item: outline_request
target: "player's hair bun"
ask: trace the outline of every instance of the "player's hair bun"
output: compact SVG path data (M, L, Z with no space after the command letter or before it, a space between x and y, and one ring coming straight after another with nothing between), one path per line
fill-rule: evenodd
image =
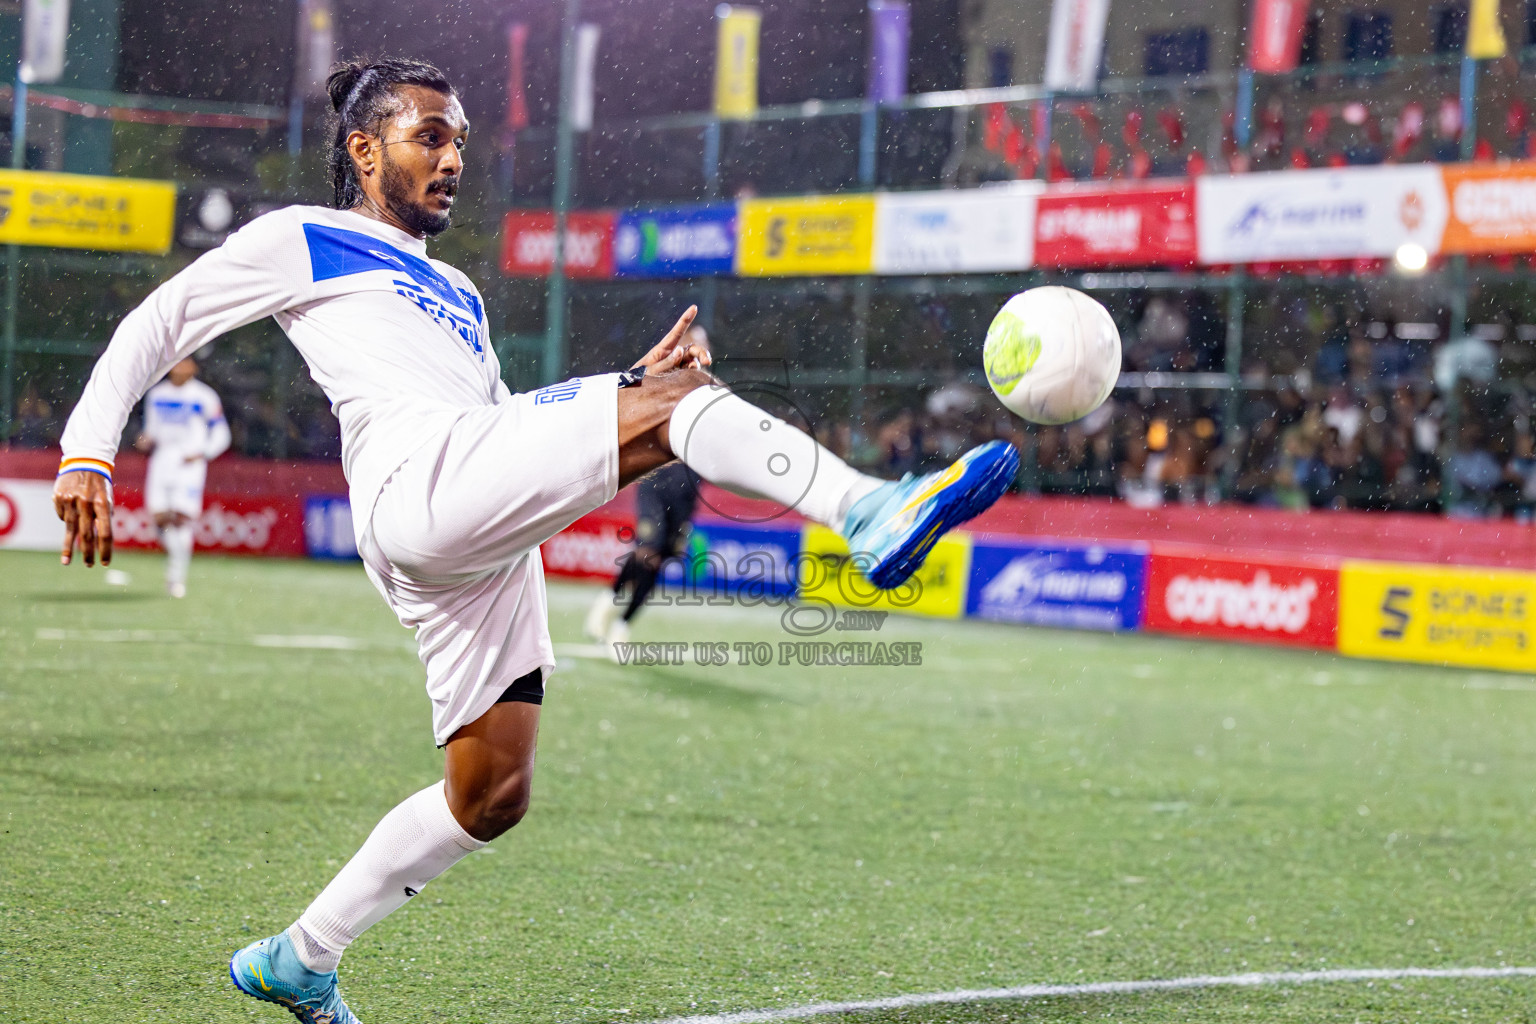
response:
M338 63L332 66L327 79L327 91L333 111L340 112L353 92L361 78L369 68L369 63L364 60L351 60Z

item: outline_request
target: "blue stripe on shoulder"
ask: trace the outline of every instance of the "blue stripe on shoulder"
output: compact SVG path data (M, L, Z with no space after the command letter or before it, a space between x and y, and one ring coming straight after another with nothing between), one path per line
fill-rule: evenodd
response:
M465 293L455 288L450 281L423 259L364 233L306 222L303 226L311 260L313 281L318 282L356 274L383 270L398 274L403 273L444 302L458 309L469 309L478 316L479 310L472 308Z

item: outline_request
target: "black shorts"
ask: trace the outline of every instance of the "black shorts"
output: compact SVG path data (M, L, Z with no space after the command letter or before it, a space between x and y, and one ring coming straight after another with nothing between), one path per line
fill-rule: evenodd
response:
M543 703L544 689L542 669L537 668L514 680L495 703L516 702L524 702L538 705Z

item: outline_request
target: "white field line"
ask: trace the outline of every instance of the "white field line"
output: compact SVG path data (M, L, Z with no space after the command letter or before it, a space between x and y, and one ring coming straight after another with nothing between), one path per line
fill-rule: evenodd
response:
M590 644L558 643L553 645L557 658L609 660L610 654L607 646L602 644Z
M1250 973L1220 976L1204 975L1176 978L1070 984L1040 984L1006 988L946 991L859 1001L818 1003L774 1009L666 1018L649 1024L758 1024L832 1014L900 1009L933 1005L970 1003L993 1000L1023 1000L1047 997L1113 995L1235 987L1261 987L1323 983L1381 981L1419 978L1432 979L1483 979L1513 977L1536 977L1536 967L1351 969L1299 972Z
M172 643L186 640L186 634L176 631L139 629L107 630L86 630L51 628L38 628L35 633L35 639L42 641L106 643Z
M299 649L360 650L369 646L366 642L352 638L334 635L255 635L250 638L251 645L259 647Z

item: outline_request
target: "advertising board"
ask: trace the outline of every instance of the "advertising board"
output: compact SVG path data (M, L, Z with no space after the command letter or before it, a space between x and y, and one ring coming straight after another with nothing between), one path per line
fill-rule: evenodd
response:
M769 595L784 596L794 592L796 581L796 561L800 554L801 535L799 530L772 530L729 523L695 522L686 551L665 563L661 579L666 586L701 595L724 593L748 597Z
M1384 165L1373 167L1303 170L1201 177L1196 182L1196 220L1199 262L1207 264L1394 256L1403 244L1416 243L1432 254L1439 250L1449 213L1442 173L1436 165Z
M871 272L876 203L872 195L742 200L738 207L738 237L735 272L743 276L789 276L863 274Z
M1067 628L1107 630L1130 630L1139 627L1148 556L1144 549L1063 542L1001 542L977 540L973 545L966 614L979 618Z
M989 272L1027 269L1033 263L1035 198L1041 187L1035 183L1022 183L1022 187L883 194L877 197L873 268L877 274L904 274Z
M0 171L0 243L156 253L165 253L170 249L175 216L176 185L171 182L6 169Z
M1350 656L1536 672L1536 573L1506 570L1348 561L1342 566L1339 651Z
M0 479L0 548L40 551L57 551L61 549L64 537L64 526L57 516L52 500L53 482L49 481L14 479Z
M304 498L304 533L306 552L311 558L334 560L354 560L359 558L356 544L350 500L347 495L309 495Z
M1335 647L1339 594L1339 570L1332 566L1271 558L1256 552L1253 557L1173 553L1154 546L1149 562L1143 625L1146 630L1222 639L1331 649Z
M300 496L285 494L236 494L215 492L205 495L204 508L194 529L194 542L197 550L227 553L301 557L305 555L304 504ZM158 547L158 537L152 516L143 506L143 495L136 490L120 489L116 491L113 515L114 545L119 548L141 549Z
M1035 222L1035 262L1041 266L1071 268L1192 263L1196 258L1195 191L1192 181L1150 186L1053 188L1040 195Z
M682 278L731 273L736 245L736 210L734 204L724 203L666 209L627 211L619 215L614 232L614 274L619 277Z
M800 593L802 600L825 602L840 606L957 619L964 612L971 557L971 536L961 533L950 533L937 542L918 571L903 586L887 591L877 590L859 570L841 535L820 525L806 525L802 535L802 551L809 557L801 559Z
M512 210L505 215L503 227L502 270L510 277L540 277L548 275L552 267L555 237L553 212L545 210ZM567 218L565 265L567 275L574 278L605 279L613 276L613 238L615 214L605 211L572 211Z
M1449 253L1529 252L1536 248L1536 162L1444 165L1442 171L1449 200L1450 215L1447 221L1442 249Z
M546 574L571 578L611 581L623 559L632 548L634 536L633 524L630 520L600 511L583 517L541 545L542 557Z

